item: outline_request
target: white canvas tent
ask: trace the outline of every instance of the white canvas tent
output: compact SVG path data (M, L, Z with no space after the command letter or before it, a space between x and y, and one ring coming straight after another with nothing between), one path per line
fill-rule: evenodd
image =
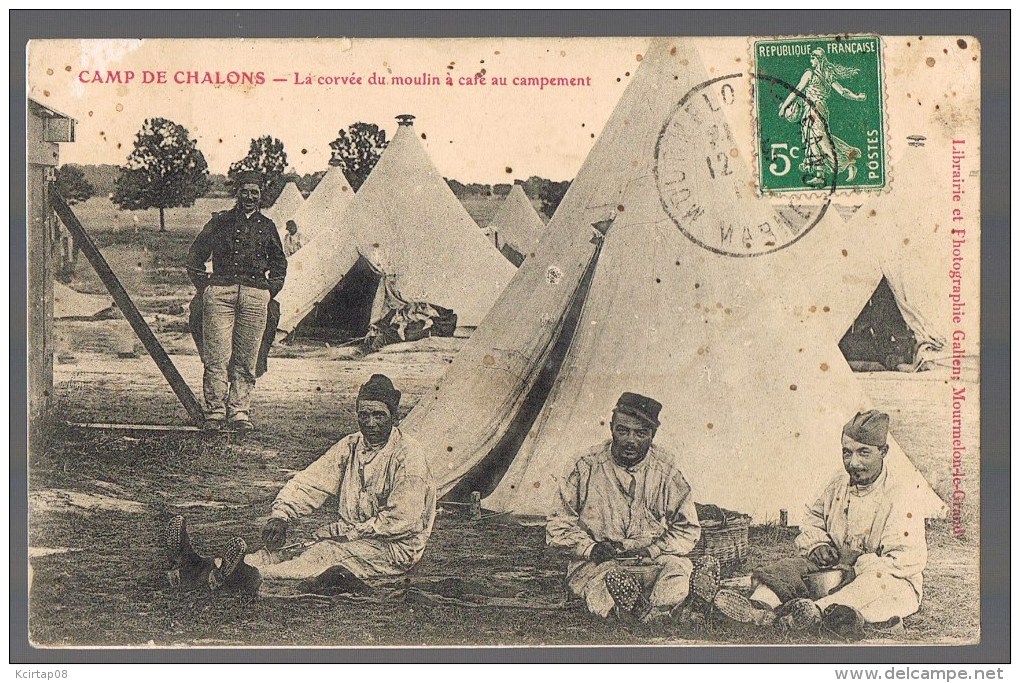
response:
M937 154L944 151L951 138L939 139L932 136L925 148L902 147L893 159L898 174L911 181L897 185L895 190L855 199L854 211L841 213L830 207L823 220L806 239L811 248L809 256L796 263L796 273L804 286L784 292L785 314L802 317L798 322L802 335L826 335L837 342L851 326L884 277L895 298L897 307L919 344L917 366L929 361L940 363L952 353L948 341L952 329L951 310L942 281L931 274L947 272L946 251L949 227L942 218L901 210L904 205L931 205L931 199L925 195L937 184ZM795 248L790 256L807 254ZM911 122L899 122L906 131Z
M655 40L549 225L535 257L525 261L486 320L452 364L437 390L425 396L403 423L426 447L441 492L481 490L488 509L546 515L556 499L558 484L582 449L609 437L610 411L623 390L644 393L664 403L657 442L677 452L697 500L747 512L759 521L776 518L781 508L796 513L841 468L839 444L842 425L859 410L875 407L859 387L835 343L880 282L882 268L870 251L859 248L871 227L842 220L834 211L789 248L758 258L735 258L708 251L687 238L665 212L655 174L656 154L664 126L683 96L709 78L690 40ZM691 178L691 189L709 218L757 226L769 221L788 236L798 228L778 221L772 205L756 198L746 160L730 158L732 173L713 180ZM935 514L945 507L894 442L887 462L916 482L919 513ZM681 145L709 144L707 140L681 139ZM724 120L718 130L729 136Z
M898 195L882 195L863 204L850 220L851 224L878 223L883 229L874 237L873 250L881 272L894 296L896 307L917 341L917 356L913 361L913 369L921 369L936 365L945 365L951 354L950 338L954 327L951 319L952 308L940 279L932 277L934 273L947 273L947 253L952 244L948 231L952 229L938 213L920 216L897 210L903 202L904 193L922 193L925 189L937 186L939 170L931 155L910 147L910 154L897 160L897 170L910 179L910 186L900 186ZM966 311L965 315L977 316L977 311ZM967 268L976 270L978 266L972 263Z
M485 237L486 240L498 248L496 241L496 236L494 231L488 227L482 228L482 233Z
M352 336L362 336L367 330L368 324L377 317L382 299L381 274L370 261L362 257L355 240L350 236L326 234L318 241L304 247L289 258L287 283L277 297L281 307L281 318L277 328L283 333L290 334L311 315L335 304L336 311L322 312L325 318L342 318L334 321L335 325L345 326ZM343 300L333 300L336 294L343 294Z
M520 184L515 184L486 229L493 237L495 244L508 259L517 266L537 248L545 226Z
M385 273L405 300L427 302L453 310L457 314L459 327L475 327L480 323L514 273L514 267L488 242L435 168L414 131L410 117L401 117L400 127L370 175L342 216L326 214L325 223L338 225L336 232L326 232L326 227L289 261L287 284L279 296L282 310L280 329L288 334L329 296L335 296L353 272L360 273L363 280L352 298L381 302L381 279Z
M355 195L341 169L336 166L330 166L326 173L309 196L292 215L285 217L294 219L305 238L305 246L321 232L343 230L340 220Z
M54 319L67 318L86 318L94 316L98 313L113 306L112 300L108 297L80 293L58 282L53 282L53 315Z
M272 206L266 209L263 213L274 221L281 233L285 230L285 224L288 219L292 218L305 202L304 198L296 184L293 182L288 182L283 189Z

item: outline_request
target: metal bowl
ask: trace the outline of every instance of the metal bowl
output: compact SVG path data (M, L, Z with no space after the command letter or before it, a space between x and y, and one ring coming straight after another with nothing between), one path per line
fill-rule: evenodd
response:
M653 584L662 567L645 558L618 558L617 563L620 570L633 576L641 583L644 588L648 588Z
M618 557L613 560L622 567L647 566L652 565L652 561L648 558L644 557L629 556L627 557Z
M808 589L809 593L813 599L820 599L828 595L830 591L839 585L843 580L845 576L845 570L838 568L829 568L806 574L804 577L804 582Z

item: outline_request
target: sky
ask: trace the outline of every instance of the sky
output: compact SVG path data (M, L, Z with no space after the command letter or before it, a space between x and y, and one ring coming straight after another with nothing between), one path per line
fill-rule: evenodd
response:
M392 137L398 113L416 115L415 128L440 173L465 182L496 183L537 175L556 180L573 178L638 65L648 39L496 39L422 40L369 39L247 40L74 40L32 41L29 50L29 96L77 120L76 143L61 145L61 163L122 165L145 118L162 116L183 124L197 141L213 173L225 173L231 163L246 155L251 138L269 134L283 140L291 168L302 174L325 169L330 157L329 143L344 128L359 120L378 124ZM173 81L194 72L224 81L240 73L265 80L264 84L177 84ZM581 85L539 88L512 84L515 77L576 78ZM440 85L368 84L372 76L439 77ZM362 84L327 83L361 75ZM493 77L507 78L507 85L492 85ZM162 71L167 82L142 83L157 79Z

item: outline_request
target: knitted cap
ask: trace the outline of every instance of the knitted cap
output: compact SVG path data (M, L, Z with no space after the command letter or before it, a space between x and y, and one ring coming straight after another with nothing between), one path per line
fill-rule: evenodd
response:
M384 375L380 374L373 374L368 381L360 387L357 398L358 401L365 400L379 401L387 405L390 410L391 416L396 416L401 394L401 392L395 389L390 379Z

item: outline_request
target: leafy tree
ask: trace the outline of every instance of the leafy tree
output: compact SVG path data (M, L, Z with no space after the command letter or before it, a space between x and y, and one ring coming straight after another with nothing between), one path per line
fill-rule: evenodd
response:
M236 192L238 175L253 171L260 174L262 178L262 206L267 207L273 204L286 184L285 175L287 164L287 157L282 141L269 135L252 139L248 153L245 157L231 164L227 173L231 190Z
M464 196L466 193L466 186L455 179L449 178L444 178L450 188L453 192L458 198Z
M542 187L539 192L539 198L541 202L541 210L547 217L551 218L565 195L570 185L570 181L564 181L558 182L548 181Z
M360 122L352 124L347 130L340 130L338 138L329 144L333 154L329 165L340 167L353 190L357 191L365 181L387 145L385 130L374 124Z
M556 210L570 186L570 180L564 180L557 182L548 179L545 184L539 192L539 199L542 203L542 212L551 219Z
M299 189L306 198L312 193L325 174L325 171L319 171L317 172L303 175L296 181Z
M512 189L512 184L496 184L492 186L491 193L499 197L505 197L509 194Z
M88 182L82 169L73 165L65 165L58 168L56 172L55 189L69 204L73 204L85 201L96 194L94 186Z
M145 119L142 129L136 135L134 147L116 181L113 202L124 210L159 208L160 232L166 232L164 211L168 208L192 206L196 198L202 196L210 187L208 163L185 127L165 118Z
M526 180L520 183L523 187L525 194L530 198L535 198L539 197L542 188L551 181L548 180L539 176L533 175Z

